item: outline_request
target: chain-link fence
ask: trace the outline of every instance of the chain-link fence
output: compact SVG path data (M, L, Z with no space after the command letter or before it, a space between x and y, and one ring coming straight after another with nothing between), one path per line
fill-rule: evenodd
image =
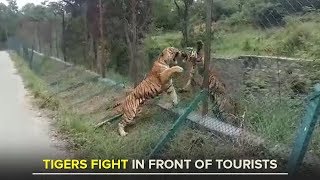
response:
M231 125L214 114L210 115L214 118L206 118L199 121L217 137L225 142L230 142L234 148L233 158L240 152L239 158L248 158L274 157L286 168L290 153L294 146L296 134L305 114L306 106L309 102L306 96L313 93L315 84L320 82L318 73L320 69L319 57L317 55L319 33L315 27L319 27L319 9L320 1L292 0L248 1L224 1L232 7L237 6L240 10L224 20L219 20L213 23L213 34L212 47L215 55L210 64L217 81L219 79L226 84L226 91L240 106L240 116L244 117L240 123ZM312 165L319 166L318 140L319 128L317 123L303 168ZM200 32L203 23L200 22ZM221 5L214 1L216 6Z
M213 23L213 35L212 46L214 53L214 57L211 63L213 81L220 81L226 84L226 96L230 95L240 106L240 112L237 119L238 123L229 123L214 112L210 116L205 118L201 117L201 110L196 110L188 116L189 120L206 129L213 138L221 141L224 145L219 144L223 152L217 152L212 156L217 157L224 156L230 158L268 158L272 157L278 160L285 172L291 151L296 146L295 139L298 128L304 121L308 100L307 96L314 93L314 85L320 82L318 74L320 67L319 59L317 55L319 33L316 29L319 25L319 1L287 0L271 0L269 1L224 1L231 6L237 6L240 10L224 20L220 20ZM311 167L315 168L319 166L318 143L319 129L317 125L302 168ZM210 157L211 155L205 147L210 147L203 136L197 137L194 132L191 145L183 146L180 150L182 153L186 146L192 155L200 157ZM199 90L190 94L181 94L182 98L195 97ZM194 25L198 31L204 30L202 21L198 25ZM188 74L179 80L178 84L185 84ZM197 152L199 147L204 149L203 154ZM181 141L185 136L181 135L175 141ZM212 88L213 93L219 93L217 88ZM214 0L213 6L222 6ZM200 71L196 76L203 78ZM230 155L226 149L233 149ZM215 108L212 101L211 110Z

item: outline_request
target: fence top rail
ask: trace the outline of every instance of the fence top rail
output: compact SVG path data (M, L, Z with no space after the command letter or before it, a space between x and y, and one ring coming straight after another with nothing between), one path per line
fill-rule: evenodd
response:
M279 56L271 56L255 55L241 55L233 57L216 56L211 59L218 59L233 60L237 60L247 58L255 58L268 59L273 60L290 61L307 62L317 62L317 59L311 60L312 59L295 58Z

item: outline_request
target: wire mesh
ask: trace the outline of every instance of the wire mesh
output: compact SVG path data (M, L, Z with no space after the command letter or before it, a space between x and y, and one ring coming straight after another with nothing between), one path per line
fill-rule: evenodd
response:
M235 13L228 18L214 22L212 46L215 53L211 64L211 68L216 77L226 85L226 92L240 105L240 112L237 119L238 123L229 122L220 116L215 111L206 118L201 118L199 110L196 116L189 119L199 119L198 123L205 127L214 137L224 143L229 142L234 150L229 154L225 153L227 158L274 158L278 160L282 171L286 171L287 162L292 149L297 130L301 122L307 100L307 95L312 93L312 89L320 80L317 76L319 69L319 57L311 50L318 44L312 40L318 39L319 32L315 32L313 27L319 26L319 21L315 20L319 17L319 1L291 0L269 0L264 1L227 1L240 9L240 13ZM309 148L302 169L319 167L319 158L317 151L317 147L314 140ZM318 125L313 138L318 139ZM210 157L210 153L204 152L204 157ZM215 156L223 155L223 152L219 152ZM199 72L196 76L203 78ZM200 141L204 143L203 136ZM203 143L201 147L208 146ZM211 110L215 109L212 105Z
M240 159L250 159L273 158L278 160L281 171L286 171L288 158L293 147L297 130L301 123L307 101L306 97L313 92L312 88L320 81L318 74L319 68L319 57L311 50L318 44L312 40L318 39L319 32L315 32L313 27L319 26L319 21L315 20L319 17L319 1L289 0L273 0L268 1L227 1L242 9L241 13L234 13L231 18L214 22L212 46L215 52L211 65L212 72L220 82L225 83L227 93L241 106L236 123L230 122L217 114L218 110L213 106L218 102L212 101L211 108L212 112L208 117L202 118L198 109L187 118L202 128L219 143L216 144L223 150L218 151L213 155L206 148L215 143L205 141L207 137L198 134L195 129L193 134L188 136L189 142L181 147L179 154L183 154L184 148L188 149L192 157L206 158L223 156L227 158ZM303 171L309 168L319 168L319 158L315 141L317 140L319 128L317 124L314 136L301 169ZM201 80L201 68L198 68L195 76ZM178 80L182 85L186 83L187 75ZM184 134L177 138L173 144L183 141ZM179 96L195 97L194 91L191 95L187 93ZM202 153L198 153L199 149L206 149ZM173 152L169 150L168 157ZM217 93L213 87L213 93Z

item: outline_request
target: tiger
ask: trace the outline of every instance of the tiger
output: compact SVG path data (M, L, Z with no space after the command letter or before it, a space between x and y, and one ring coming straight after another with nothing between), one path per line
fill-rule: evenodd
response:
M178 99L176 91L173 85L172 79L173 75L178 73L182 73L184 69L176 64L180 60L187 57L186 53L181 52L179 49L173 47L169 47L164 49L160 55L156 59L151 69L144 79L130 92L128 94L123 100L116 104L115 108L118 113L118 117L122 116L122 120L118 124L118 131L120 136L125 136L129 134L124 130L127 126L135 123L135 118L140 111L141 111L140 106L148 100L153 98L165 92L169 95L172 101L172 105L175 106L178 104Z
M226 88L226 84L220 79L217 71L211 66L209 69L209 93L211 102L214 103L215 108L212 111L216 110L214 113L218 115L221 118L233 124L239 125L239 119L237 115L239 112L239 104L227 93ZM197 44L196 51L192 50L182 62L186 64L187 63L190 67L188 72L188 76L186 84L178 91L180 92L185 92L189 91L190 86L195 85L201 87L203 82L204 62L204 52L203 47L204 45L202 41L198 41Z

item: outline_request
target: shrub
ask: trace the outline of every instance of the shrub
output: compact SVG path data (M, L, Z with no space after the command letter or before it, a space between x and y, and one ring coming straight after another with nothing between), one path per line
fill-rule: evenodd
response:
M179 47L180 47L180 43L182 38L182 35L179 33L173 32L169 32L161 35L150 35L145 39L144 46L146 55L150 62L153 62L154 58L155 58L161 53L163 49L170 46Z
M312 41L312 29L305 25L301 25L301 23L296 22L294 23L289 23L285 30L279 33L278 34L275 38L277 43L276 44L276 50L278 54L285 55L289 56L296 55L302 52L305 53L305 52L308 48L308 42Z
M243 46L242 50L247 51L251 50L252 48L249 40L247 39L246 39L243 44Z
M244 3L243 10L244 16L254 24L261 27L266 28L268 28L274 26L279 26L284 25L284 20L283 22L284 14L284 13L280 4L274 3L268 3L261 1L257 2L253 1L250 1L245 4Z

